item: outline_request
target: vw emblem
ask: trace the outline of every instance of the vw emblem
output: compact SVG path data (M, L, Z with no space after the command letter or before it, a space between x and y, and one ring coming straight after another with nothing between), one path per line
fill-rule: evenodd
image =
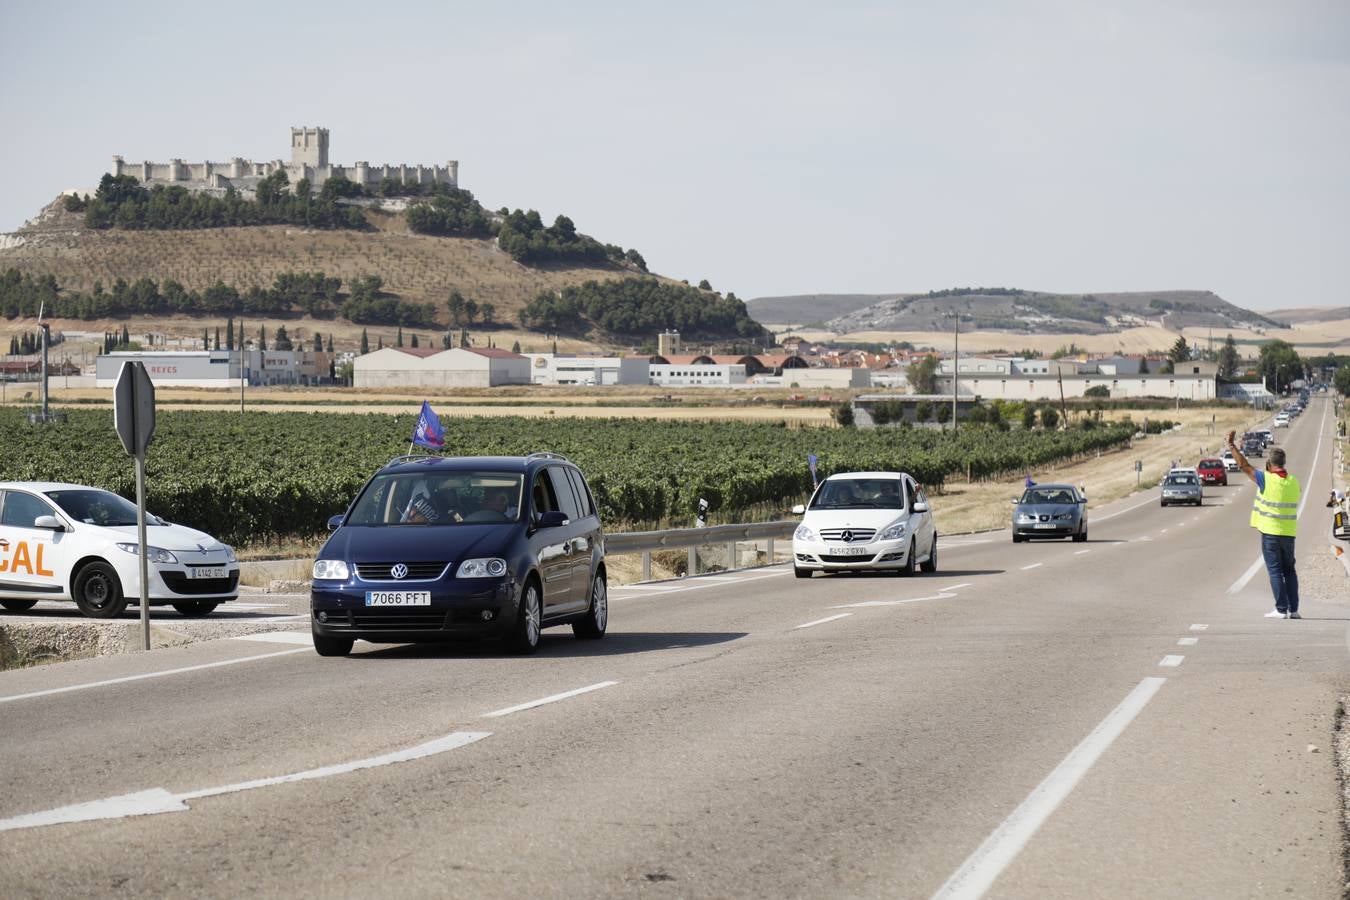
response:
M402 579L406 577L408 573L408 567L404 564L400 563L393 566L390 571L391 576L395 579Z
M841 540L844 542L851 542L854 538L853 533L849 530L844 530L841 535Z

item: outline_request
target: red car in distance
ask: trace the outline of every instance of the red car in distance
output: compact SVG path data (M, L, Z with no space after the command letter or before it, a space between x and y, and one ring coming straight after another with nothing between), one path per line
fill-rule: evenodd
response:
M1207 458L1199 461L1196 468L1203 485L1220 485L1227 486L1227 473L1223 461L1217 458Z

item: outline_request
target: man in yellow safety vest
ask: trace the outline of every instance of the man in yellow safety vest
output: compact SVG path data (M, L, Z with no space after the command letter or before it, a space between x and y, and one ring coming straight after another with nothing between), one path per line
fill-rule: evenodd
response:
M1229 431L1227 442L1240 469L1256 483L1257 491L1249 524L1260 532L1262 552L1274 596L1275 608L1265 615L1269 618L1301 618L1299 611L1298 581L1295 566L1295 539L1300 490L1299 481L1285 470L1286 456L1283 448L1275 447L1269 451L1264 472L1255 470L1237 447L1235 441L1235 432Z

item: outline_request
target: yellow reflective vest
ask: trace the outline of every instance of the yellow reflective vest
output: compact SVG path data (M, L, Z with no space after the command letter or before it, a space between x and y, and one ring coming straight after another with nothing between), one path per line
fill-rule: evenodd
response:
M1264 474L1265 487L1256 496L1249 524L1265 535L1295 536L1297 512L1300 494L1300 486L1295 476L1282 477L1268 470Z

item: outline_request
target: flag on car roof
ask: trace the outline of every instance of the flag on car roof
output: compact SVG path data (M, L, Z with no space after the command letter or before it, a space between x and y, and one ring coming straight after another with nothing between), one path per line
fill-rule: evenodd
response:
M428 402L424 400L421 411L412 439L412 443L439 450L444 448L444 432L438 416L433 411Z
M812 478L814 487L818 484L817 477L817 467L818 457L814 454L808 454L808 465Z

